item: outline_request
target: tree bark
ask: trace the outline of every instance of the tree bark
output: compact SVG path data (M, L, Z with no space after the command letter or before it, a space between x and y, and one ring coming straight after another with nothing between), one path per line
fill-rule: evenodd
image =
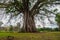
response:
M22 32L37 32L35 25L34 18L34 16L31 16L32 12L30 11L29 10L29 0L23 0L23 5L24 7L23 8L24 12L23 10L24 18L23 16L24 20L22 21L24 21L22 29Z
M22 28L22 32L37 32L37 30L35 26L34 17L35 16L31 16L29 12L24 12L24 18L23 16L24 20L23 27Z

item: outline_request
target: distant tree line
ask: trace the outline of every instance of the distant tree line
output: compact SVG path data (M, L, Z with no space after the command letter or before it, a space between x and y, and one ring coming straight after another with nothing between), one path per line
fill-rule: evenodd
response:
M39 32L48 32L59 31L59 28L37 28Z

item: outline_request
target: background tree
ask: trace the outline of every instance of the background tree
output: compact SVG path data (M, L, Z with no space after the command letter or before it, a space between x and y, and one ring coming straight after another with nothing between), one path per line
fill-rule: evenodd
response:
M21 27L20 23L17 23L17 26L18 30L16 31L21 32L21 28L19 27Z
M60 3L57 3L55 2L60 0L11 0L7 3L5 0L2 4L1 2L0 5L3 5L1 6L0 7L0 8L3 7L1 8L6 8L6 12L9 13L10 12L11 13L11 17L10 18L14 16L16 16L21 13L23 14L23 20L24 18L23 23L24 21L23 25L22 30L24 32L37 32L37 30L35 24L34 17L36 14L44 15L48 17L46 11L47 12L52 13L54 12L50 12L46 7L52 6L54 4L60 4ZM44 13L41 14L41 10L42 12L43 10L46 14L42 14ZM14 14L13 15L13 13L14 13Z
M10 25L9 30L11 32L13 32L13 27L14 26Z
M59 28L59 32L60 30L60 13L57 13L56 15L56 19L57 25L59 26L58 30Z

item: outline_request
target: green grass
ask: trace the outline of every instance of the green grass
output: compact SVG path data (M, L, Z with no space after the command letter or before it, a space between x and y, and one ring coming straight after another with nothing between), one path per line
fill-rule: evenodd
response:
M0 39L4 37L10 36L14 36L15 38L15 40L60 40L60 32L47 32L35 33L7 33L3 32L5 33L0 33Z

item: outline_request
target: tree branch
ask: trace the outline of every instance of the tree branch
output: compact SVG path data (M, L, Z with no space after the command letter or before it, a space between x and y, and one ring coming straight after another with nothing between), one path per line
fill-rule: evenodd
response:
M23 8L18 7L20 6L18 1L16 0L14 0L14 4L12 5L18 10L16 11L22 12L23 10Z
M36 8L33 12L32 15L38 14L40 10L40 8L45 4L42 4Z
M57 3L54 2L50 2L46 1L48 2L43 2L43 3L39 5L41 6L36 6L38 7L34 6L31 11L33 11L32 15L39 14L37 13L41 10L40 9L43 5L50 4L57 4L55 5L59 4L60 4L60 3L55 2ZM56 14L46 9L42 9L42 10L47 11L51 13ZM35 9L35 7L36 7L36 8Z
M53 21L50 20L48 15L47 14L48 22L49 20L50 24L54 24Z
M45 9L41 9L46 12L47 11L49 13L56 15L55 13L44 8Z
M45 2L42 0L38 0L35 4L31 10L31 12L37 8L40 3Z
M29 0L22 0L23 4L23 9L26 11L30 10L29 9Z
M11 6L11 4L4 3L0 3L0 8L6 8L7 6Z

